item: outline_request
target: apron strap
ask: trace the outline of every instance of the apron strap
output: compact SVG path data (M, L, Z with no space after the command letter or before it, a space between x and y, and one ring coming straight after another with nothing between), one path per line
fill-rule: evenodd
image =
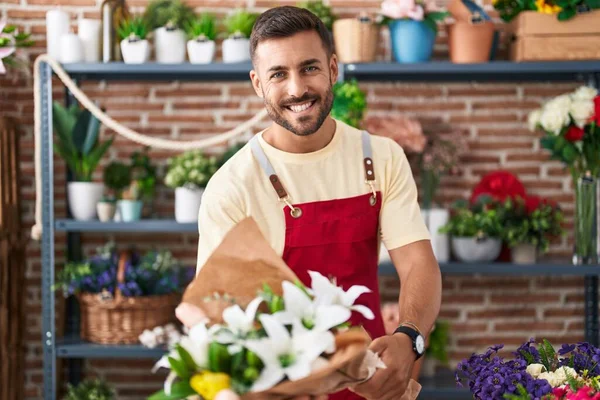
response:
M270 182L278 196L280 201L284 201L290 209L290 213L295 218L301 217L302 211L298 208L293 206L290 201L288 194L263 150L259 142L256 134L250 141L251 150L263 170L268 177Z
M375 177L373 161L372 154L371 139L370 135L367 131L363 130L362 133L363 162L365 171L365 182L370 186L372 193L370 200L370 203L373 207L376 203L377 199L374 183L376 182Z

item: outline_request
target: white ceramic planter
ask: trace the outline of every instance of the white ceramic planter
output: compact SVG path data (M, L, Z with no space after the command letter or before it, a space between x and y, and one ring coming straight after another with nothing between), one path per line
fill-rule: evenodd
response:
M198 213L204 189L196 189L194 190L183 187L175 188L175 218L178 223L193 223L198 221Z
M501 251L502 243L501 239L487 238L479 241L474 237L453 237L451 240L452 246L452 250L457 259L463 262L490 262L496 260Z
M126 38L120 42L121 51L123 58L124 63L129 64L137 64L144 63L148 61L150 56L150 45L147 39L141 40L134 40Z
M430 233L432 248L438 262L443 263L448 262L450 258L450 249L449 238L447 234L439 233L439 229L447 223L449 219L449 211L441 208L433 208L431 209L423 209L422 214L426 225Z
M100 221L105 222L113 220L115 215L116 210L116 206L115 203L109 202L98 202L97 205L97 211L98 217Z
M102 199L104 187L102 183L86 182L69 182L67 187L69 204L69 209L74 219L79 220L92 220L96 218L97 208L97 203Z
M206 64L210 63L214 60L215 50L215 42L211 40L199 40L195 39L187 41L187 46L188 58L192 64Z
M522 244L514 246L511 250L512 261L517 264L535 264L537 257L537 251L536 247L530 244Z
M186 56L186 39L184 31L180 29L175 29L171 30L164 27L155 29L154 33L155 49L155 55L157 63L184 63Z
M250 43L249 39L242 37L238 38L229 38L224 40L222 46L223 62L228 63L232 63L248 61L250 60Z

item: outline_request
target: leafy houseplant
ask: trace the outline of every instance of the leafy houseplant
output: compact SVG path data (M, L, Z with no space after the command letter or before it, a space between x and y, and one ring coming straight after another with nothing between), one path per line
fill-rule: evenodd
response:
M207 13L203 13L197 18L188 23L184 26L188 39L187 46L188 56L191 63L200 64L205 64L213 61L215 52L215 40L217 36L216 18L213 14Z
M358 128L364 116L364 113L367 106L366 96L365 92L361 90L356 80L352 79L351 81L338 82L333 86L334 100L332 108L331 115L334 118L344 122L351 126Z
M443 365L447 365L449 360L447 351L447 347L449 338L449 332L450 326L448 322L439 320L436 321L434 329L429 336L429 345L426 350L426 357L439 361Z
M63 399L64 400L111 400L116 399L116 395L114 389L108 385L105 381L98 379L90 380L92 379L87 379L75 386L69 383L67 387L67 392Z
M226 17L223 22L227 36L222 45L223 61L227 63L234 62L250 61L250 43L249 39L254 25L259 14L250 12L242 9L238 9Z
M144 202L149 203L154 198L157 180L156 173L156 167L151 162L150 158L147 153L147 147L141 152L137 151L131 154L130 162L131 161L130 169L131 167L131 179L136 182L137 185L140 192L140 197Z
M18 32L16 25L7 25L5 20L0 20L0 74L6 74L6 69L4 63L8 66L17 70L20 70L26 73L28 72L28 62L26 58L16 55L17 48L30 47L35 43L29 39L31 34L23 32Z
M321 0L307 0L307 1L298 2L297 6L301 8L307 9L317 16L331 33L333 25L336 19L331 7L327 5Z
M192 21L195 17L194 10L181 0L152 0L148 5L144 14L144 17L149 28L154 31L154 42L157 62L162 63L180 63L185 61L186 47L186 41L184 27Z
M181 223L189 223L197 221L200 204L204 189L212 176L218 170L218 162L217 158L213 156L209 157L205 156L200 150L189 151L168 160L168 171L165 177L165 185L171 188L175 188L175 219Z
M78 106L74 105L67 109L57 102L53 102L53 124L57 139L54 143L54 151L64 159L73 176L73 181L68 184L69 209L74 218L80 220L89 220L94 218L96 214L96 205L103 193L103 184L92 182L92 176L101 159L113 142L113 137L101 143L98 140L100 125L100 121L86 109L81 110Z
M148 29L147 23L143 16L138 15L125 19L117 29L118 36L121 40L120 45L123 56L124 62L133 64L146 62L149 58L150 54L150 46L147 39Z
M556 14L559 21L565 21L575 17L577 13L600 8L600 2L596 0L509 0L496 0L492 2L495 9L499 12L501 19L509 23L522 12L527 11L532 11L545 14Z

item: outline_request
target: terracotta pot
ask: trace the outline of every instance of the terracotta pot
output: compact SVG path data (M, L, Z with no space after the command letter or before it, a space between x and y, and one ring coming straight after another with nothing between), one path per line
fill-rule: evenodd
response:
M494 39L495 27L494 23L490 21L486 21L475 23L459 21L452 24L447 25L450 60L454 63L479 63L488 62L491 58Z

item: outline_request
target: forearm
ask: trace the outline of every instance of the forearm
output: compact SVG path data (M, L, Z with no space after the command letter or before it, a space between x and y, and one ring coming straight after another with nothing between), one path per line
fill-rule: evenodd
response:
M424 336L428 336L438 316L441 303L441 275L439 267L428 241L424 241L411 244L403 248L390 251L392 260L398 271L400 279L399 312L399 323L410 322L416 325Z

